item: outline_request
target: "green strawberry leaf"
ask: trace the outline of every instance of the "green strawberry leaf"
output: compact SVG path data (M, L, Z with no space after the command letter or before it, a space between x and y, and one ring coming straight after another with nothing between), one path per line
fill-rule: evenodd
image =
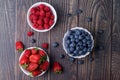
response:
M32 72L30 72L29 76L33 77Z
M42 56L39 62L39 64L40 64L46 61L47 57L48 56Z
M55 73L60 74L63 72L58 70L56 71L55 72Z
M22 68L26 69L28 66L28 64L24 64L20 66L22 66Z
M37 48L34 48L36 51L40 49Z
M18 52L22 52L23 50L23 48L17 50Z

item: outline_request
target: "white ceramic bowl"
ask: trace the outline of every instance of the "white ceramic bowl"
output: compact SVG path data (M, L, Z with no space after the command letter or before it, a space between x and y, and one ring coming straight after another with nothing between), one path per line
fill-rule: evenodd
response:
M21 54L19 58L19 63L20 61L20 60L24 54L24 53L27 49L38 48L39 50L43 50L47 56L47 61L50 62L49 59L48 55L47 54L42 48L36 47L30 47L26 49L25 49ZM23 67L19 64L20 69L24 72L22 73L24 73L28 76L33 77L35 76L31 76L31 73L28 71L22 68ZM43 76L42 75L44 74L46 74L44 73L48 70L44 71L43 71L40 75L34 77Z
M27 21L29 26L34 30L38 32L46 32L52 29L55 25L57 21L57 15L56 11L53 6L48 3L44 2L38 2L34 4L28 9L27 16ZM30 14L30 10L35 7L40 6L38 5L43 4L49 7L50 7L51 10L54 16L54 24L48 29L43 30L39 30L33 27L31 22L29 18Z
M85 57L91 53L89 52L85 53L85 55L75 56L74 56L67 52L67 50L65 46L65 38L68 34L68 31L67 31L64 36L63 39L63 49L65 50L66 54L67 54L71 57L76 58L81 58ZM74 27L76 28L71 28L71 30L80 29L78 30L83 30L90 34L92 41L93 44L92 45L91 50L94 46L94 42L92 34L86 29L81 27Z

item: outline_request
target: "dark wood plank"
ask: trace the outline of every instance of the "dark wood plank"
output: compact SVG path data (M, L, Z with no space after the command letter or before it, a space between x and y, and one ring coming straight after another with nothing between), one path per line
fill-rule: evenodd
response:
M120 80L120 0L113 0L113 19L112 24L113 22L111 29L112 27L112 57L111 72L111 80Z
M51 51L50 55L53 61L57 61L62 65L64 70L63 73L64 74L58 75L57 75L52 72L50 74L50 79L48 80L77 80L77 65L76 61L75 63L70 62L69 59L68 55L66 55L64 50L63 49L62 44L62 40L65 32L71 28L77 26L77 16L75 16L67 17L66 14L69 13L74 14L76 8L78 4L77 1L73 0L61 0L55 1L57 0L51 0L51 3L55 8L58 14L58 20L56 25L50 32L50 39L51 45L53 42L57 42L59 43L59 47L57 48L55 48L51 47L50 49L50 53ZM65 54L66 56L66 58L64 59L60 59L59 56L61 54Z
M14 76L16 76L12 73L14 73L14 65L15 67L14 63L15 61L14 56L15 58L14 53L14 41L15 25L15 8L14 10L15 4L13 4L13 1L15 2L15 0L10 1L12 0L0 0L0 47L1 45L0 50L0 80L14 80Z
M78 15L79 17L79 26L81 26L88 29L88 30L93 34L95 42L95 46L92 53L91 52L92 56L96 59L92 62L89 61L89 57L84 58L85 64L84 63L81 67L81 65L78 65L78 79L85 80L110 80L110 76L111 72L110 74L111 58L111 28L112 8L111 10L112 6L112 0L79 0L79 9L80 7L83 11L83 14ZM97 45L104 45L105 49L103 50L98 50L96 49ZM88 17L92 17L92 22L87 22L86 19ZM103 34L99 34L97 33L100 29L104 30L104 32Z

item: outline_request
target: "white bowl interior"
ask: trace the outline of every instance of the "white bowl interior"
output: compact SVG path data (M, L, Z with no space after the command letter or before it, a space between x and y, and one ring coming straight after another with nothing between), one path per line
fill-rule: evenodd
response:
M29 26L34 30L38 32L46 32L52 29L55 25L57 21L57 14L53 6L52 7L49 3L43 2L38 2L34 4L28 9L27 16L27 21ZM43 4L49 7L50 7L51 11L52 10L54 17L54 24L48 29L43 30L39 30L33 27L33 26L29 18L30 14L30 12L31 8L36 7L41 4L42 4Z
M47 54L42 48L36 47L30 47L26 49L21 53L21 54L19 58L19 62L20 60L24 54L24 53L27 49L38 48L39 50L43 50L47 56L47 60L49 63L49 58ZM20 69L27 75L31 77L34 77L32 76L31 76L30 72L22 68L23 67L19 64ZM39 75L35 77L41 76L48 70L44 71Z
M65 38L68 34L68 31L67 31L64 36L63 39L63 49L65 50L66 54L67 54L71 57L76 58L81 58L85 57L91 53L89 52L85 53L85 55L75 56L74 56L67 52L67 50L64 43L65 43ZM78 30L83 30L90 34L92 41L93 44L92 45L91 50L94 46L94 42L92 34L86 29L81 27L74 27L76 28L71 28L71 30L80 29Z

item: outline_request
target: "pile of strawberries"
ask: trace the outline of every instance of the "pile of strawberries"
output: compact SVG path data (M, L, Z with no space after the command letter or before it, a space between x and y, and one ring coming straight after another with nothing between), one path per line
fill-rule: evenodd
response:
M52 10L50 9L51 8L43 4L38 5L40 6L35 7L30 10L30 14L29 18L32 24L35 29L42 30L49 29L54 23L54 16Z
M47 56L45 52L44 51L37 48L31 48L33 49L29 49L25 50L25 51L22 56L19 62L22 67L23 68L31 73L31 76L36 76L47 70L49 66L49 62L47 60Z

